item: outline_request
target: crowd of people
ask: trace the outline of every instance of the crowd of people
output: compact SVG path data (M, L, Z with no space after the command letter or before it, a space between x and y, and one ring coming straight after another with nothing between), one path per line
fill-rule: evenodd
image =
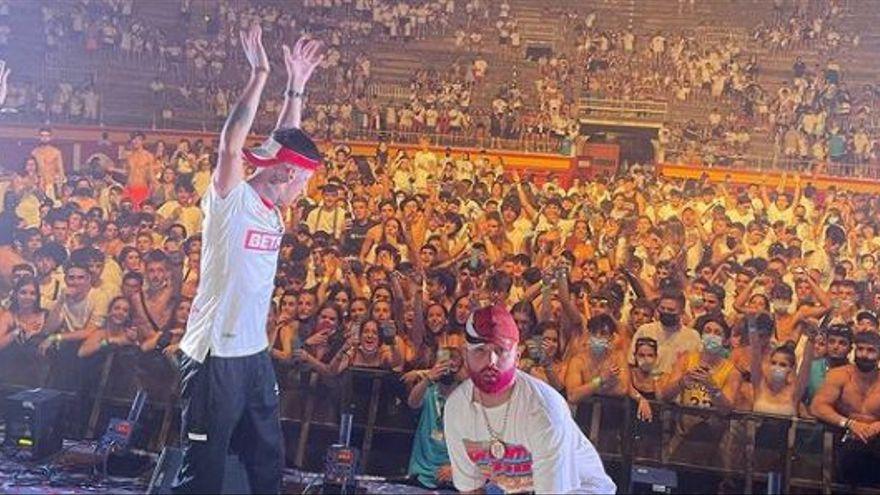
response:
M451 136L449 142L475 142L537 150L565 151L577 130L580 96L625 101L700 102L709 119L668 116L659 140L662 158L729 165L751 155L755 133L768 133L779 156L804 162L800 169L828 160L873 164L880 153L874 122L877 94L875 86L847 87L839 60L840 48L825 47L830 36L846 46L858 46L859 33L846 33L839 25L845 7L835 2L813 8L801 3L776 6L777 13L750 38L731 35L720 37L701 27L694 32L640 32L611 26L594 11L568 12L556 21L572 43L561 46L557 53L536 58L540 77L533 81L519 81L517 65L530 62L508 61L504 53L521 53L522 41L515 10L506 2L495 5L480 1L394 2L303 2L303 15L293 16L272 2L243 6L226 0L201 13L187 0L180 0L179 29L156 25L130 0L44 5L41 12L50 52L65 58L94 55L156 71L142 81L151 91L152 122L157 126L198 125L220 121L228 110L230 95L243 84L242 75L231 69L226 58L237 51L236 29L259 21L271 40L290 29L329 40L321 73L322 89L314 92L306 120L313 135L338 139L382 135L415 141L412 131ZM93 80L14 84L7 107L42 121L102 122L102 96ZM405 101L382 93L373 76L375 60L365 47L378 42L406 43L423 39L450 39L457 56L449 65L414 70L409 90L398 88ZM756 52L769 48L782 52L816 45L828 62L811 68L795 55L794 76L777 89L770 90ZM480 84L488 71L509 71L512 76L503 86ZM16 8L4 3L0 18L15 14ZM257 127L269 129L272 122L264 121ZM267 104L281 106L280 96ZM427 83L418 73L432 74Z
M687 406L817 418L851 433L843 459L873 459L880 414L877 408L880 290L876 260L880 252L877 196L813 187L808 176L783 177L778 185L666 179L638 166L621 175L562 183L558 178L541 185L487 157L430 149L426 142L416 151L396 150L382 142L369 156L354 156L346 145L329 150L305 197L288 213L268 334L282 385L293 370L312 370L331 382L351 366L390 370L415 391L410 403L420 405L428 386L435 400L452 387L467 319L472 309L492 303L508 305L518 325L522 343L520 367L563 393L574 408L594 395L632 397L642 422L654 419L651 401L667 401ZM210 180L213 151L207 144L155 142L135 132L120 163L94 161L75 175L45 128L31 156L22 164L2 164L17 171L4 197L0 249L4 309L0 315L0 348L4 360L35 362L66 353L86 357L111 349L137 349L161 359L174 359L199 277L201 212L198 203ZM444 481L443 475L432 471L422 480L428 485ZM681 424L677 434L686 439L694 425Z

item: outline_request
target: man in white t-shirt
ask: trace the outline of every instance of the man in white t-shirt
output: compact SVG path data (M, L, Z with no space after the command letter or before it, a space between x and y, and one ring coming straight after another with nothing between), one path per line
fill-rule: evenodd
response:
M703 348L700 334L692 328L683 325L681 319L685 305L685 298L681 292L671 291L666 291L661 294L657 307L658 321L642 325L636 332L631 341L630 363L634 365L635 343L641 338L650 338L656 341L658 345L658 355L655 368L658 372L669 373L679 356L690 351L699 351Z
M230 449L243 459L252 493L279 493L283 466L283 439L278 410L278 388L269 354L266 328L284 225L278 204L289 204L298 199L320 161L320 152L300 128L305 85L320 61L320 42L300 40L292 50L283 45L288 81L284 104L274 133L258 149L244 150L269 73L269 63L262 42L262 33L258 23L241 35L241 44L251 68L250 78L226 122L220 138L218 164L202 203L204 218L202 225L203 237L199 283L180 348L183 353L180 370L182 407L181 440L185 456L172 488L173 493L221 493L226 459ZM258 170L249 177L245 177L245 159Z
M501 304L475 310L466 324L466 364L470 377L453 392L445 406L444 429L451 462L454 486L461 492L510 493L616 493L616 486L605 471L598 453L574 421L566 402L558 392L545 383L517 370L519 333L512 314Z

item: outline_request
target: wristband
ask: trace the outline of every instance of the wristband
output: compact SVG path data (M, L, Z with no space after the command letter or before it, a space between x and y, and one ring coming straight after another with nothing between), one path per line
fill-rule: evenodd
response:
M840 421L839 426L842 428L848 430L852 424L853 420L845 417Z
M302 98L306 95L304 91L300 92L298 92L292 89L287 89L284 94L286 97L291 98Z

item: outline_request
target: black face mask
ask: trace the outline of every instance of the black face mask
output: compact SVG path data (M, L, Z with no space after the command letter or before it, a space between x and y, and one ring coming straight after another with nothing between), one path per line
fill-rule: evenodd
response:
M834 368L845 365L849 363L848 357L833 357L829 356L825 358L829 368Z
M447 386L451 385L455 383L455 377L454 375L450 373L445 373L447 374L442 375L440 379L438 381L441 385L445 385Z
M670 328L677 327L680 322L680 315L672 313L659 312L659 320L664 327Z
M855 364L859 371L866 373L878 370L878 360L874 360L865 358L860 358L856 357L855 360Z

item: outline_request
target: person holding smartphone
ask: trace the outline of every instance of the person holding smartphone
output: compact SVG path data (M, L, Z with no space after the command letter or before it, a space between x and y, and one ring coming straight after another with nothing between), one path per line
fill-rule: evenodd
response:
M337 375L352 366L368 368L375 368L391 370L402 363L403 359L395 337L396 332L393 328L389 328L389 323L392 327L394 322L379 322L375 320L369 320L360 325L359 332L352 336L333 360L330 365L331 370Z
M419 380L410 392L407 403L413 409L421 409L420 417L413 444L408 473L414 482L428 489L452 488L452 469L445 440L444 425L444 409L446 401L451 393L466 377L461 349L453 347L441 347L437 353L437 361L431 369L419 371Z

